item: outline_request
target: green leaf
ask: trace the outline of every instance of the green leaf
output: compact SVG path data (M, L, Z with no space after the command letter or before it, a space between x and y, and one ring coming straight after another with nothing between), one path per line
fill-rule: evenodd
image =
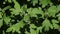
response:
M26 0L29 1L31 0Z
M30 28L37 28L34 24L30 24Z
M22 20L16 24L9 27L6 31L7 32L12 32L10 31L15 32L15 31L19 33L21 32L19 31L21 27L22 29L24 25L24 22Z
M2 18L2 12L0 12L0 18Z
M3 19L6 24L10 24L9 23L11 19L9 16L7 18L6 15L3 16L4 19Z
M31 34L37 34L36 30L32 29L30 29Z
M3 24L3 19L0 19L0 29Z
M42 8L43 8L50 3L50 0L40 0L41 5L42 3Z
M30 8L27 10L28 14L32 17L37 17L37 14L42 14L40 15L44 16L44 14L41 8L40 7L38 8Z
M39 14L41 12L37 9L39 8L33 8L32 13L35 14Z
M58 17L59 22L60 21L60 17Z
M57 24L53 24L54 29L58 29L59 31L59 25Z
M20 9L20 4L15 0L13 0L15 5L14 6L15 9Z
M13 15L17 15L21 13L19 12L23 12L22 11L20 7L20 4L15 0L13 0L15 5L14 4L14 8L9 9L13 12L10 13Z
M52 23L55 24L60 22L54 19L52 19Z
M31 34L29 32L25 31L25 34Z
M60 28L58 24L56 23L60 23L58 21L53 19L52 21L54 29L59 29Z
M38 27L37 28L37 34L40 32L41 34L42 32L42 26Z
M60 13L56 15L56 17L60 17Z
M60 13L57 15L55 16L58 17L58 21L60 21Z
M9 0L7 1L11 3L12 1L13 0Z
M28 22L30 17L30 16L26 14L24 17L24 21Z
M59 13L60 9L60 5L57 6L57 10Z
M8 6L4 7L2 11L4 11L11 8L11 6Z
M5 0L5 2L7 2L11 3L13 1L11 0Z
M27 9L28 14L30 14L32 12L32 8L28 8L30 9Z
M12 11L11 14L13 15L17 15L21 13L24 13L22 9L16 9L12 8L8 10Z
M27 9L26 6L22 6L25 8L20 8L18 7L16 8L16 5L15 8L17 9L14 9L14 8L8 9L13 12L10 13L13 15L24 14L23 10L24 11L23 9L26 8L25 11Z
M38 8L39 10L38 14L41 14L43 18L44 16L44 12L43 12L41 7Z
M1 11L2 11L1 7L0 10Z
M33 6L35 6L38 2L38 0L32 0Z
M53 29L53 27L49 20L47 19L45 19L42 24L42 27L45 28L45 31L49 31L49 28Z
M36 17L38 15L35 15L39 13L38 8L33 8L30 15L33 17Z
M52 17L50 16L55 17L55 14L58 12L56 6L51 6L48 10L48 16L50 17Z
M29 15L29 16L34 17L38 16L34 13L36 13L36 11L32 11L33 9L34 8L31 8L27 9L27 11Z
M19 14L21 10L15 10L11 12L11 14L18 15Z
M3 34L5 34L4 30L3 29Z
M27 5L23 5L21 8L21 10L26 11L27 9Z

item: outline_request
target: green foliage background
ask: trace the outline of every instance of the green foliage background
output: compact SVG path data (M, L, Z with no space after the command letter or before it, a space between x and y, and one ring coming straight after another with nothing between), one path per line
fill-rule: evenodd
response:
M0 34L60 34L60 0L1 0L0 3Z

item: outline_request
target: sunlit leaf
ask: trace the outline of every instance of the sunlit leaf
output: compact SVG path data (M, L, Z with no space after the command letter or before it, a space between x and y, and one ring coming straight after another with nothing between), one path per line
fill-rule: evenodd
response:
M53 27L49 20L47 19L45 19L42 24L42 27L45 28L45 31L49 31L49 28L53 29Z
M51 6L48 10L48 16L50 17L52 17L50 16L55 17L55 14L58 12L56 6Z
M60 13L55 16L58 17L58 21L60 21Z
M5 9L4 7L2 11L4 11L11 8L11 6L6 6Z
M43 8L50 3L50 0L40 0L40 4L41 3Z
M30 28L35 28L37 27L33 24L30 24Z
M56 15L56 17L60 17L60 13Z
M6 17L6 15L4 15L4 21L6 24L10 24L9 23L11 19L10 17Z
M20 13L20 10L15 10L10 13L17 15Z
M2 18L2 12L0 12L0 18Z
M27 5L23 5L21 8L21 10L26 11L27 9Z
M57 0L56 2L58 3L56 4L55 1L53 2L53 0L5 0L4 1L2 0L0 4L0 29L1 31L0 32L1 34L15 34L18 33L18 34L23 34L24 33L24 34L40 34L41 33L41 34L47 34L48 31L50 31L52 29L52 30L55 30L55 29L58 30L60 32L60 4L59 4L60 0ZM58 2L57 1L58 1ZM6 6L5 6L6 5ZM11 32L11 33L10 33Z
M13 0L15 4L14 7L16 9L20 9L20 4L15 0Z
M31 0L26 0L29 1Z
M0 19L0 29L3 24L3 19Z
M41 27L37 27L37 34L39 34L39 32L42 33L42 27L40 26Z
M36 17L38 15L34 14L37 12L35 11L31 8L30 8L28 9L27 10L28 14L32 17ZM32 12L32 10L33 10L33 11Z
M44 16L44 14L41 8L40 7L38 8L31 8L27 10L29 15L32 17L37 17L37 14L42 14L40 15Z
M53 24L54 29L59 29L59 25L57 24Z
M24 17L24 21L28 22L30 17L29 15L25 15Z
M1 7L0 10L1 11L2 11Z
M25 34L31 34L27 31L25 31Z
M54 29L59 29L59 25L58 24L59 22L58 21L53 19L52 21Z
M4 34L5 34L4 30L3 33Z
M57 6L57 10L59 13L60 9L60 5Z
M6 30L6 32L12 32L10 31L15 32L15 31L19 33L20 33L19 29L20 30L21 27L22 29L24 25L23 21L21 21L17 23L18 24L13 25Z
M37 34L36 30L32 29L30 29L31 34Z
M59 22L60 21L60 17L58 17Z
M13 0L9 0L7 1L11 3L12 1Z
M42 15L42 17L44 17L44 12L43 12L41 7L39 7L39 12L37 13Z
M58 23L60 22L54 19L52 19L52 23Z
M11 3L13 1L11 0L5 0L5 2L7 2Z
M35 6L38 2L38 0L32 0L33 6Z

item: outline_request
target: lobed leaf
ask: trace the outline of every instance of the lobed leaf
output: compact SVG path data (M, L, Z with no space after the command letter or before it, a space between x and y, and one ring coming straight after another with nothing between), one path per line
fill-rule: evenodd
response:
M43 21L42 26L42 27L46 29L43 30L48 31L49 31L49 28L53 29L53 27L49 20L47 18Z

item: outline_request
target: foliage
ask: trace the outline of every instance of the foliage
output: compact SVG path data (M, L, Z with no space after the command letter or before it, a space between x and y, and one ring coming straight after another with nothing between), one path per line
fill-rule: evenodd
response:
M39 34L39 31L40 33L44 34L44 32L47 32L51 29L53 30L54 29L55 30L55 29L58 30L60 32L60 4L57 5L54 5L54 3L52 2L52 0L26 0L26 4L23 4L25 1L21 3L19 3L19 1L16 0L6 0L3 2L3 4L2 4L3 5L3 4L7 4L10 3L10 4L13 4L13 7L11 5L9 5L2 8L2 7L0 7L0 28L3 28L2 32L3 32L3 34L5 34L5 33L13 32L11 34L14 34L14 32L17 32L18 34L22 34L22 31L23 31L23 33L25 33L25 34ZM9 27L7 28L6 26L3 25L7 25ZM4 30L4 27L6 27L6 30ZM31 7L29 6L31 4L32 6ZM60 2L59 0L56 1ZM38 7L36 7L38 5ZM47 7L49 5L49 7ZM28 29L29 29L29 32ZM30 7L28 8L28 7ZM42 19L44 19L42 20ZM41 21L43 21L41 22ZM30 25L28 26L28 25ZM21 30L23 30L21 31ZM22 0L21 1L22 1ZM5 3L4 3L5 2ZM7 3L6 3L7 2ZM14 4L13 3L14 3ZM22 5L21 5L22 4ZM50 19L49 19L50 18ZM52 18L52 19L51 18ZM27 26L26 26L27 25ZM44 30L43 30L44 29ZM44 31L44 32L43 31Z

